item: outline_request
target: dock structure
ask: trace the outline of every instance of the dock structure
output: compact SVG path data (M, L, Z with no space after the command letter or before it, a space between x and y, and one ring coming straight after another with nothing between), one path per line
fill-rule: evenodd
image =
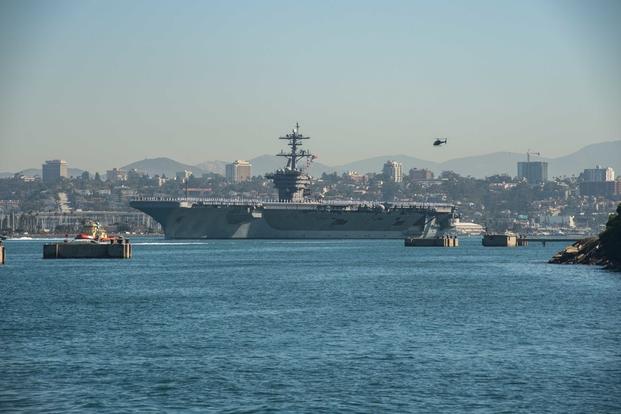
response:
M533 242L542 243L544 247L547 243L559 242L560 243L570 243L578 241L580 239L572 238L562 238L540 237L531 237L519 235L495 234L488 234L483 236L482 245L488 247L504 247L527 246Z
M483 236L482 245L486 247L514 247L518 246L518 235L496 234L487 234Z
M456 236L443 236L445 237L431 238L406 238L403 244L407 247L458 247L459 244Z
M539 238L525 238L526 243L531 242L535 242L539 243L540 242L544 246L548 243L566 243L570 244L581 240L583 239L575 238L567 238L569 237L563 238L555 238L545 237L541 237Z
M132 255L132 247L128 240L123 239L114 240L110 243L69 243L71 242L46 244L43 247L43 259L129 259Z
M0 265L4 265L5 263L5 247L2 242L1 240L0 243Z

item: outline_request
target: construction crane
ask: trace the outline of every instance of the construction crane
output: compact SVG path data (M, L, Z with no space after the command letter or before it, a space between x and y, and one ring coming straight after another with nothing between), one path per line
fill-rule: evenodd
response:
M540 152L534 152L529 149L528 148L526 155L527 153L527 162L531 163L530 162L530 156L533 155L541 156Z

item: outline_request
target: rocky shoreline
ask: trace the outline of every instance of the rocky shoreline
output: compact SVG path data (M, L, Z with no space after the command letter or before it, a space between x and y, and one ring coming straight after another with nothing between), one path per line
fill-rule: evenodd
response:
M548 263L567 264L586 264L600 266L604 266L604 268L621 272L621 204L618 204L616 214L611 214L606 225L606 229L597 237L591 237L580 240L558 252Z
M594 237L583 239L567 247L555 255L549 262L557 264L583 264L604 266L607 269L621 271L621 203L617 206L616 213L611 214L607 223L606 228L598 237Z
M549 263L558 264L578 264L602 266L607 269L621 271L621 264L606 256L602 247L602 243L599 237L590 237L578 241L560 251L549 260Z

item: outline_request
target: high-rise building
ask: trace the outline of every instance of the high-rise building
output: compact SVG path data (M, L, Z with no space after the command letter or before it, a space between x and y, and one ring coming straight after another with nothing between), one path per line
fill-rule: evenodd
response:
M524 179L530 184L539 184L544 183L548 181L548 163L543 161L531 161L527 162L518 162L517 166L518 174L518 178Z
M251 169L252 165L247 161L241 160L237 160L232 163L226 165L225 174L227 181L232 182L240 182L245 181L251 178Z
M580 190L580 194L584 196L599 196L615 198L621 194L619 187L619 181L615 181L615 171L610 167L605 168L598 166L593 169L585 169L581 175Z
M388 160L383 167L383 174L386 180L399 183L402 182L403 177L402 172L402 164L395 161Z
M68 165L66 161L62 160L47 160L42 166L42 178L43 182L48 183L52 183L57 181L64 177L64 178L68 178Z
M615 181L615 174L614 169L610 167L604 168L598 165L593 169L585 169L582 174L582 181L587 182L594 182Z

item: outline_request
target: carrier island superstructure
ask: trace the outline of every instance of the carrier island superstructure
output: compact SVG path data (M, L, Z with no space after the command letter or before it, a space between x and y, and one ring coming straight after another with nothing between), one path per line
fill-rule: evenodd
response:
M308 137L301 134L297 125L292 131L279 139L286 140L289 150L276 154L286 159L286 166L265 176L273 181L278 193L278 200L204 199L171 199L141 198L130 201L130 206L144 212L161 224L167 239L366 239L402 239L406 237L434 237L443 234L451 229L454 216L454 206L450 205L395 202L326 201L311 198L309 189L311 178L300 165L303 160L312 161L315 157L309 150L299 148Z

